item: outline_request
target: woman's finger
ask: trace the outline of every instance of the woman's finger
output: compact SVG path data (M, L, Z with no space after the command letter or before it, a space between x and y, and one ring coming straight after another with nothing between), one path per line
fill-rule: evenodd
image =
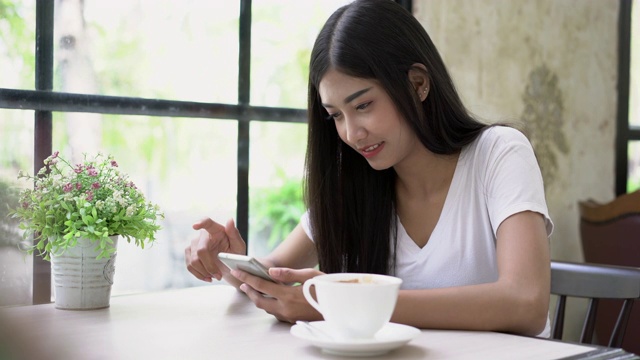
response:
M299 269L283 268L273 267L269 269L269 273L274 279L279 281L283 283L303 283L309 279L319 275L324 274L320 271L312 268Z
M224 227L225 233L228 239L229 243L229 250L231 253L244 254L246 253L246 244L242 238L240 233L235 224L234 219L229 219Z
M210 282L212 281L211 276L205 271L203 266L197 258L197 255L192 257L192 249L191 244L185 249L185 259L187 270L200 280Z

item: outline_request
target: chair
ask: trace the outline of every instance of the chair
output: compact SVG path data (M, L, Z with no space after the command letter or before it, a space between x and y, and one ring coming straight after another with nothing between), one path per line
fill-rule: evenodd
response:
M640 190L630 193L621 195L606 203L599 203L592 200L588 200L579 202L580 220L580 235L584 258L584 262L620 266L640 267ZM622 304L621 300L602 300L599 305L598 315L596 319L595 332L598 344L606 345L605 341L610 337ZM622 347L626 350L635 353L640 353L640 306L636 306L632 311Z
M556 261L551 261L551 294L558 295L558 299L552 329L552 339L562 339L566 303L567 297L574 297L590 299L579 343L592 344L595 327L595 322L598 311L598 306L600 299L619 299L625 301L618 316L607 346L621 348L634 301L640 298L640 268L615 266L597 264ZM632 339L637 343L640 339Z

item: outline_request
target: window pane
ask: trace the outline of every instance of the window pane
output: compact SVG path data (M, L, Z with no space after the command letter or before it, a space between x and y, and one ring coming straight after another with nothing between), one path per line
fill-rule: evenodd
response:
M113 0L115 1L56 2L55 20L56 32L56 79L54 89L66 92L140 97L222 103L237 103L238 47L238 26L239 0L212 1L204 0L173 1L169 0Z
M628 148L628 171L627 192L632 192L640 189L640 141L630 141Z
M302 179L306 144L307 128L306 124L294 124L263 122L251 122L250 135L251 139L249 185L250 190L249 247L248 252L255 256L262 256L268 254L293 228L297 223L304 210L302 202Z
M32 258L18 248L18 244L22 241L22 233L17 226L17 222L7 216L8 212L7 205L12 208L18 207L17 198L14 191L18 188L28 188L32 185L18 181L17 176L20 171L33 173L33 111L8 110L0 109L0 306L13 305L24 305L31 304L32 292Z
M35 89L35 68L34 64L35 50L35 1L31 0L25 0L21 1L0 1L0 87L8 88L27 89Z
M280 0L276 1L254 1L252 11L251 103L255 105L277 107L306 108L307 94L308 66L309 58L315 38L321 27L333 11L351 0L325 0L319 1Z

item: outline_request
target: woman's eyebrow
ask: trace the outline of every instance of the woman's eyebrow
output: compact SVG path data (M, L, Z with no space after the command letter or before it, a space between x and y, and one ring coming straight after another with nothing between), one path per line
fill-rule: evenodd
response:
M355 92L353 94L349 95L343 100L344 104L347 104L363 94L367 92L373 88L369 87ZM333 106L329 104L322 103L323 106L326 107L332 108Z

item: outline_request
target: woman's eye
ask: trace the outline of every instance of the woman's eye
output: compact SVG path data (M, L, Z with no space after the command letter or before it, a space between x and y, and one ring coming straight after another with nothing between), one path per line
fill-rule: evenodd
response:
M372 102L369 102L361 104L356 107L357 110L363 110L367 108L371 103Z
M327 120L334 120L338 118L341 114L342 113L330 113L329 115L328 113Z

